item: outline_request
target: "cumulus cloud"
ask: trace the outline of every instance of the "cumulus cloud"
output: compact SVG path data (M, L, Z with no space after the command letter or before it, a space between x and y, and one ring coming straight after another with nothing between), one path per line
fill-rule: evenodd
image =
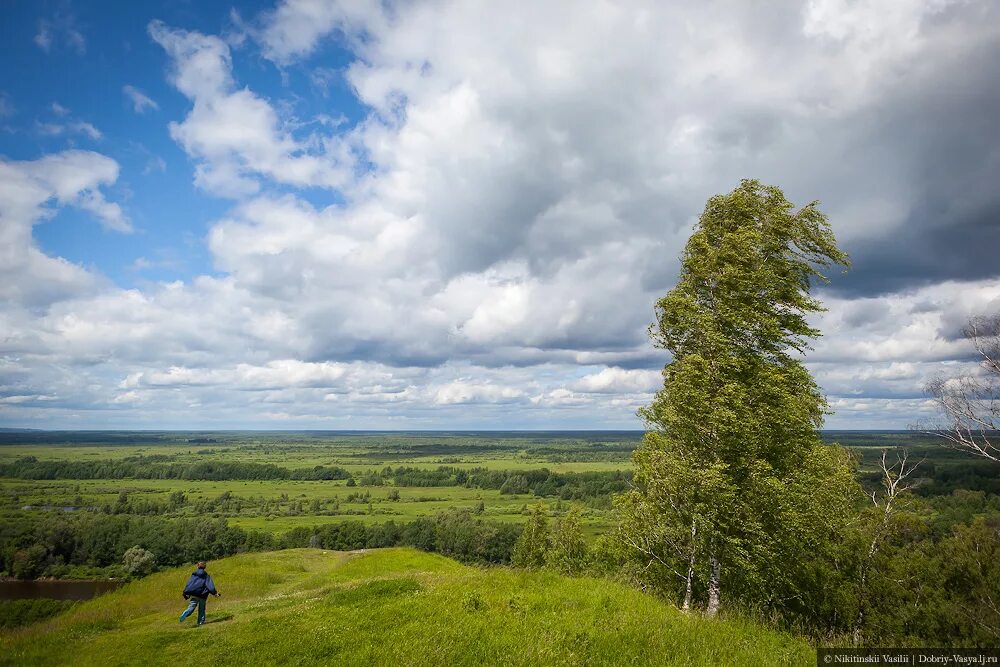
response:
M639 425L633 414L660 385L664 354L651 348L645 336L654 301L676 281L680 253L705 200L749 176L782 186L798 204L819 198L855 265L820 293L830 310L815 320L826 335L807 358L837 412L830 425L902 426L929 408L919 389L928 374L969 359L958 332L969 314L1000 307L1000 274L992 257L1000 243L997 146L1000 112L996 71L978 65L1000 56L999 11L993 3L906 0L887 7L827 0L768 4L768 10L730 3L526 4L517 11L496 11L467 3L368 3L285 0L247 25L262 54L288 73L300 68L322 90L341 75L366 112L353 126L331 108L301 124L286 115L288 100L271 100L241 83L233 58L252 57L250 40L239 50L218 36L152 22L148 33L168 56L168 79L192 104L185 117L169 123L170 134L193 161L195 183L207 192L237 200L205 236L219 275L128 290L66 290L39 313L7 312L9 385L0 415L48 415L83 408L139 418L154 407L166 424L197 414L208 423L238 425L249 419L355 426L510 426ZM41 220L44 201L87 207L109 225L117 211L86 183L64 196L18 167L20 181L37 189L20 220ZM312 56L329 42L351 54L345 70L312 67Z
M978 281L947 281L934 285L873 297L850 299L828 296L824 302L828 310L815 320L824 335L808 358L817 362L849 363L853 361L882 362L934 362L960 359L969 354L969 349L961 335L962 329L973 315L1000 311L1000 277Z
M640 394L655 392L663 383L661 372L639 369L633 369L629 370L616 367L607 367L596 373L586 375L572 385L573 389L585 393L625 393Z
M321 0L289 0L278 4L274 11L266 13L259 36L266 56L280 63L287 63L296 58L308 55L316 46L320 39L336 29L345 30L355 30L382 18L377 6L366 2L325 2Z
M86 210L95 216L105 228L126 233L132 228L120 207L104 198L100 188L112 184L118 179L118 165L112 160L96 153L84 151L66 151L33 161L12 161L0 159L0 230L3 260L0 264L0 295L5 302L30 305L46 304L68 296L92 290L100 280L84 268L60 258L50 257L39 250L32 237L32 227L52 215L53 211L46 205L52 202L59 206L70 205Z
M213 193L237 197L255 192L259 187L257 175L290 185L334 188L344 184L351 172L350 153L334 138L318 137L311 141L299 141L283 125L275 109L265 100L246 88L237 89L232 76L231 54L228 44L218 37L172 28L155 21L149 25L150 35L170 56L170 80L194 105L184 122L170 122L170 134L197 162L195 184Z

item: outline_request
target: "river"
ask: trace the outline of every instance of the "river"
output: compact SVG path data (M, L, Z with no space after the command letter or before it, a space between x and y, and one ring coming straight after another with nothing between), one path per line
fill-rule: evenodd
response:
M35 580L25 581L5 580L0 582L0 600L9 600L43 598L62 600L86 600L113 591L122 586L123 582L107 580L88 581L76 580Z

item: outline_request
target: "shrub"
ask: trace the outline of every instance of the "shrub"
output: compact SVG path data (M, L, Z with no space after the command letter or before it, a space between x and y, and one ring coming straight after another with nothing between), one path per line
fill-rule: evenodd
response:
M156 555L149 551L137 545L128 549L125 553L123 559L123 564L127 573L132 576L145 576L156 570Z

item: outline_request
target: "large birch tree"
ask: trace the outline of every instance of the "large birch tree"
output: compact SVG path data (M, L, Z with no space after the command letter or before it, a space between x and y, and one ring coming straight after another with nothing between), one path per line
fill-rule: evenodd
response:
M710 198L686 247L678 284L656 304L656 323L649 328L653 342L673 355L663 372L665 384L649 407L639 411L650 429L635 456L635 488L619 500L622 539L634 552L676 584L686 609L702 599L708 615L718 612L724 591L737 591L740 598L764 605L807 600L804 579L814 591L823 573L813 565L816 554L833 544L852 516L858 490L845 451L822 446L818 433L826 408L825 400L802 361L802 354L819 332L808 323L807 316L823 309L810 290L816 281L826 281L823 270L849 261L838 247L825 215L812 203L796 210L779 189L746 179L731 193Z

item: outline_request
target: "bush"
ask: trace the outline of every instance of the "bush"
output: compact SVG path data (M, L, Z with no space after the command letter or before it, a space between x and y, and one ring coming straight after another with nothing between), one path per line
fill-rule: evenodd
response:
M546 566L565 574L574 574L583 570L587 560L587 546L580 525L580 514L575 508L557 521L555 529L551 538L549 548L545 553L545 562Z
M150 551L149 551L137 545L128 549L125 553L123 559L123 565L127 573L132 576L145 576L156 570L156 556Z
M544 507L539 503L535 508L530 519L514 545L512 555L512 564L518 567L541 567L545 562L545 554L549 547L549 529Z
M44 546L37 544L33 544L24 549L20 549L14 553L11 570L15 578L22 579L33 579L43 574L48 564L48 553Z

